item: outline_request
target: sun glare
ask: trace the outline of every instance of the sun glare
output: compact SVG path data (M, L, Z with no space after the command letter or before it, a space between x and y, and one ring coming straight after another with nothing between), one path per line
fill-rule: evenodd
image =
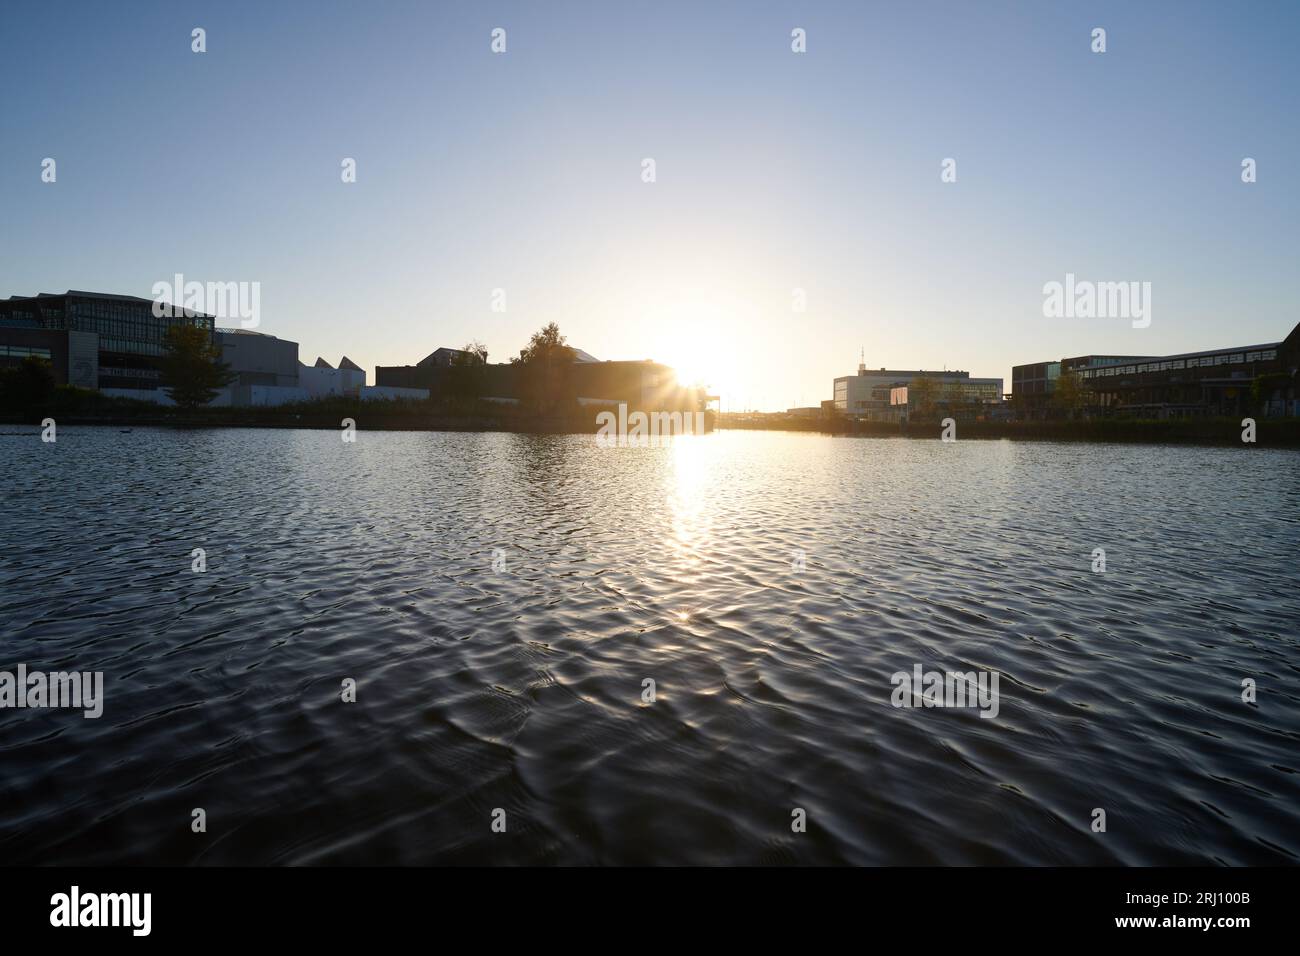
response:
M675 370L678 384L685 386L703 386L713 395L734 386L734 354L723 345L720 330L705 324L693 329L683 329L671 338L666 338L664 346L659 351L663 362Z

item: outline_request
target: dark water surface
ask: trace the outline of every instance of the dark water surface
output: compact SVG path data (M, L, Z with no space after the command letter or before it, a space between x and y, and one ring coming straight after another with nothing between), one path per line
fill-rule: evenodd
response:
M1268 450L837 438L781 433L721 433L648 449L598 449L591 437L361 432L350 446L332 431L181 431L66 428L50 446L33 437L1 437L0 669L103 671L106 703L98 721L67 710L0 709L0 859L7 863L418 863L1295 864L1300 858L1300 453ZM924 668L999 672L1001 712L991 720L970 709L896 709L890 674ZM191 549L206 549L207 573L191 572ZM206 810L207 833L191 833L191 810ZM1258 702L1242 702L1242 679L1257 681ZM807 833L791 832L793 809L807 811ZM1107 832L1091 832L1094 807L1107 811ZM343 679L357 681L357 702L341 702ZM1107 573L1091 572L1096 547L1106 549ZM491 831L493 809L505 809L506 833ZM656 701L642 702L644 679L655 681Z

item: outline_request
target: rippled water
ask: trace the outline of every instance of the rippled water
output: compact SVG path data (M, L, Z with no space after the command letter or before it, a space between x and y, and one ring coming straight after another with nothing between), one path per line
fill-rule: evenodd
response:
M648 449L599 449L589 436L361 432L350 446L336 432L275 430L166 431L66 428L50 446L33 436L0 438L4 490L0 669L103 671L106 703L98 721L67 710L0 709L0 858L9 863L621 863L1090 864L1295 863L1300 857L1300 453L1247 449L859 439L772 433L721 433ZM1000 711L894 708L890 674L914 666L999 673ZM1241 701L1243 678L1257 681L1257 703ZM1106 833L1091 831L1094 807L1107 811ZM202 807L208 832L191 832L192 809ZM192 549L206 550L207 572L192 572ZM791 832L794 808L806 810L807 832ZM341 701L343 679L357 681L356 703ZM1096 547L1106 549L1107 573L1091 572ZM491 830L494 808L505 810L506 833Z

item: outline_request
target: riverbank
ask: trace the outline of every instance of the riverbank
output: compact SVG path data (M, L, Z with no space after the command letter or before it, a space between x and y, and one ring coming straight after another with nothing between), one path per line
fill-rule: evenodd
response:
M61 389L38 409L0 410L0 425L39 428L41 420L52 417L58 425L82 425L123 427L339 429L347 419L359 430L416 431L494 431L546 434L596 434L596 414L606 406L578 406L541 413L521 406L481 400L430 400L400 399L363 401L356 398L338 397L280 406L209 407L187 410L93 392ZM705 431L713 430L717 414L705 412Z
M1101 419L1083 421L957 422L954 435L957 439L1044 441L1070 441L1120 443L1223 445L1242 445L1244 429L1240 418L1204 418L1159 420ZM844 419L804 419L776 416L759 419L724 414L717 423L720 429L812 432L831 435L933 439L941 436L942 427L938 424L855 421ZM1257 418L1255 432L1257 446L1300 448L1300 418Z
M480 400L409 400L362 401L356 398L339 397L281 406L248 406L186 410L80 390L59 390L38 410L0 410L0 425L38 427L44 418L52 418L60 425L87 425L119 427L340 429L348 418L357 430L420 431L493 431L544 434L595 434L597 407L589 406L541 413L518 406ZM1215 445L1242 445L1243 427L1239 418L1153 420L1101 419L1079 421L958 421L955 432L957 439ZM720 429L807 432L842 436L931 439L942 436L940 424L878 422L771 415L706 414L705 431ZM1300 418L1257 418L1255 444L1267 447L1300 448Z

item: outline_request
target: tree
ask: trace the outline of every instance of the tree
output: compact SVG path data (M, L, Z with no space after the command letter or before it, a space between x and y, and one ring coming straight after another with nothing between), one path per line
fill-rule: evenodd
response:
M1086 405L1088 397L1081 379L1076 372L1062 370L1055 384L1050 404L1068 420L1072 420Z
M475 339L466 345L452 358L451 365L458 366L482 365L487 363L488 353L487 347Z
M45 412L54 396L56 385L51 365L48 361L29 355L18 365L5 369L0 374L0 404L4 409L20 413L24 418Z
M571 404L576 398L573 370L575 351L566 344L566 339L560 332L556 323L552 322L532 335L529 344L512 363L519 367L522 396L529 401L539 410L549 410L560 405Z
M169 328L164 337L165 353L161 361L162 385L176 405L187 410L206 405L216 396L221 388L233 381L235 377L221 360L221 352L206 329L196 325L178 324Z
M920 420L925 421L933 417L938 390L938 383L928 375L923 374L912 379L908 387L909 404L915 408L917 416Z
M571 363L574 358L574 350L566 344L566 337L561 334L556 323L552 322L533 334L527 347L521 351L519 361L523 364L542 362L560 361Z

